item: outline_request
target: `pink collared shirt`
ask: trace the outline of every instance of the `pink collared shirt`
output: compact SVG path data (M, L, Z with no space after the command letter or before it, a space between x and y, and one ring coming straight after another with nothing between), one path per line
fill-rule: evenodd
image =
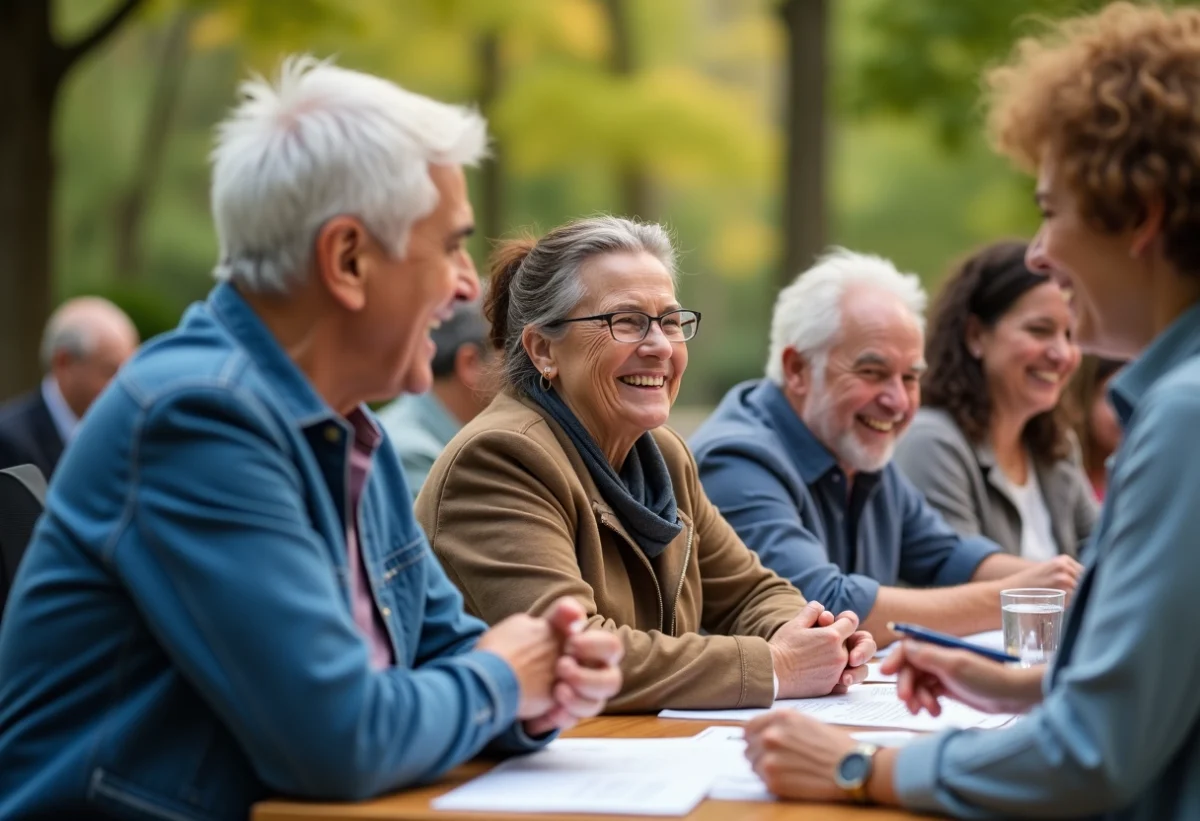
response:
M372 669L379 670L390 667L395 661L390 639L373 597L359 546L359 512L362 493L369 477L374 455L382 440L382 434L374 423L358 408L346 417L354 429L354 439L349 462L349 508L347 512L346 538L348 562L350 571L352 612L356 624L368 642Z

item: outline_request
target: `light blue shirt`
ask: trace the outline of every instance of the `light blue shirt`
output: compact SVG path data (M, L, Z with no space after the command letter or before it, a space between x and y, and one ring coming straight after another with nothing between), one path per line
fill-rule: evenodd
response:
M53 376L47 375L43 380L41 386L41 393L56 430L64 446L70 442L79 423L79 419L70 408L62 394Z
M996 731L955 731L920 740L898 753L894 784L905 807L971 818L1026 816L1143 820L1200 819L1200 633L1195 629L1200 581L1200 375L1200 305L1186 312L1133 363L1114 378L1110 394L1125 436L1112 464L1107 493L1085 570L1067 619L1056 664L1046 675L1044 702L1012 727Z
M462 426L431 391L418 395L410 394L404 395L381 410L378 415L381 425L388 434L400 459L407 483L415 499L438 457Z

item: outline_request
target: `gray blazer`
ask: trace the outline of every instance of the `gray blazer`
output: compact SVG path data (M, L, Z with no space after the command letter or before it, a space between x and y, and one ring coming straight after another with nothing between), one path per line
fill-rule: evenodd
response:
M936 408L923 408L918 411L909 430L899 441L895 458L897 465L943 516L951 527L962 535L983 535L993 540L1009 553L1019 555L1022 525L1017 507L1002 484L994 477L995 459L989 446L971 444L947 412ZM1072 457L1048 465L1037 463L1035 470L1051 520L1054 537L1060 552L1077 558L1082 542L1090 535L1097 517L1098 505L1080 464L1076 448Z

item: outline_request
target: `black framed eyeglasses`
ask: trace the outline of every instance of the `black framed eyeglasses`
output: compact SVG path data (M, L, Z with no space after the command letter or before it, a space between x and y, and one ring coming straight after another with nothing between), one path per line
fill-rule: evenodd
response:
M666 338L672 342L687 342L696 336L701 317L699 312L680 309L667 312L659 316L653 316L637 311L622 311L598 315L560 320L552 324L563 324L590 321L602 321L606 322L615 341L626 343L639 343L645 339L652 324L657 322Z

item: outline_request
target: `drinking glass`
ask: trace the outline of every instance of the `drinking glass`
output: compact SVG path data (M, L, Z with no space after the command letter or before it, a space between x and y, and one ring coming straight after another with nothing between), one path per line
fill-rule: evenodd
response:
M1051 662L1058 650L1065 607L1065 593L1059 590L1034 588L1020 588L1001 591L1002 628L1005 651L1021 660L1021 666L1026 667Z

